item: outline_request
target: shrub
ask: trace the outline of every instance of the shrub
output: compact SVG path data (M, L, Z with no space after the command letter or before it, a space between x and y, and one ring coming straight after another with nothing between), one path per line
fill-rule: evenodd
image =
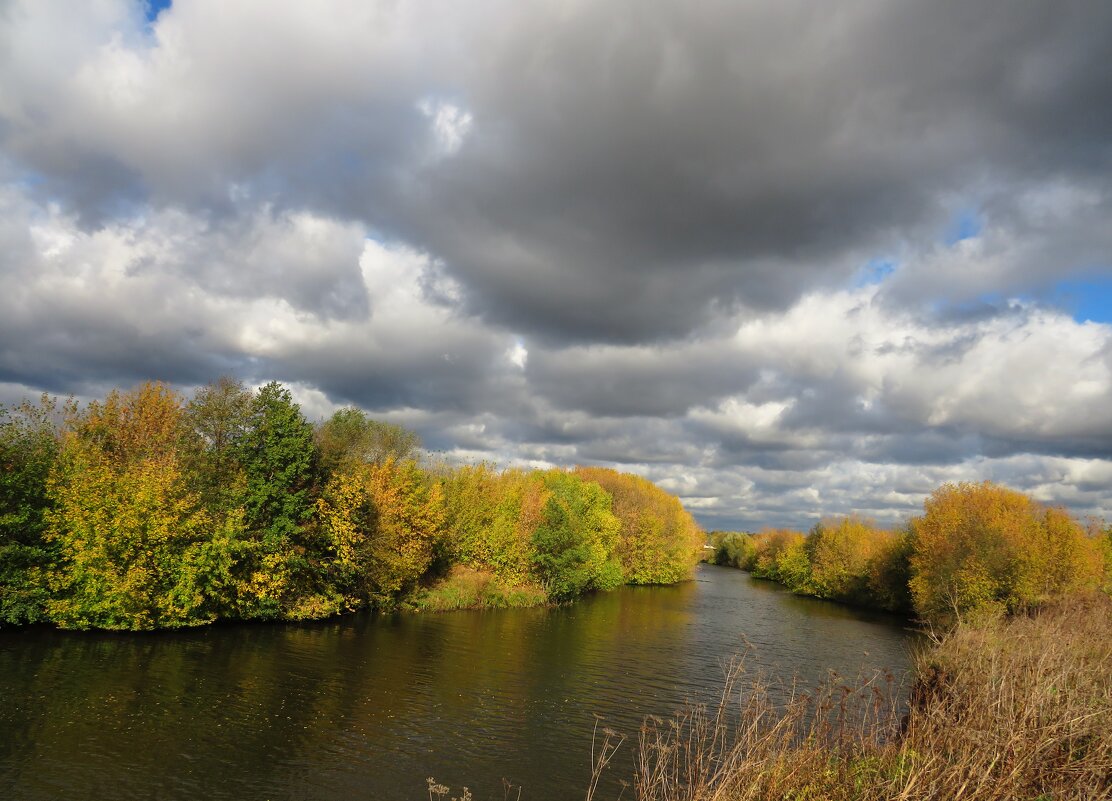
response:
M612 497L612 511L621 523L615 553L621 564L624 581L630 584L668 584L691 578L702 551L704 538L701 530L676 497L666 492L645 478L600 467L578 467L574 473L582 479L599 485Z
M415 603L419 608L432 611L443 611L459 609L492 608L514 608L544 605L549 600L543 588L533 583L512 584L492 572L475 570L458 564L450 570L448 575L424 593L418 595Z
M570 599L589 591L612 589L622 583L621 565L613 554L621 524L612 512L610 496L596 483L584 481L571 473L553 470L538 476L549 493L540 512L539 522L532 535L534 572L553 600L561 601Z
M1093 542L1086 538L1081 527L1061 509L1047 509L1021 493L987 482L980 484L947 484L935 491L925 502L924 515L912 521L911 591L916 612L926 620L945 623L971 615L1017 610L1035 605L1074 590L1098 585L1100 566Z

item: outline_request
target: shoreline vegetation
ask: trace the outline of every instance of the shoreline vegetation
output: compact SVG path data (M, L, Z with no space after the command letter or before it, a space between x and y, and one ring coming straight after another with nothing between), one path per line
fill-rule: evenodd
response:
M646 719L636 743L633 797L639 801L869 801L949 799L976 801L1075 801L1112 799L1112 529L1094 520L1085 528L1061 509L1047 507L1018 492L988 482L943 485L926 500L923 514L888 532L856 517L824 520L809 531L713 532L714 562L748 570L753 576L781 583L797 594L913 614L925 628L930 643L915 654L910 688L905 697L890 674L848 682L837 676L818 688L792 688L787 703L774 703L768 680L747 675L741 662L728 675L719 707L689 706L668 720ZM621 735L609 731L598 749L588 800L622 741Z
M643 478L604 468L530 470L426 463L416 433L345 407L315 426L306 420L287 389L274 381L252 392L231 379L220 379L187 398L154 381L82 406L49 398L0 411L0 626L48 623L67 629L148 630L197 626L220 620L316 620L367 608L429 610L514 607L569 602L582 595L627 584L668 584L692 578L705 536L677 499Z
M903 701L894 676L880 675L846 685L839 677L809 692L793 687L787 703L775 703L770 680L746 674L744 661L733 665L717 707L687 706L668 719L647 718L636 739L631 797L639 801L922 801L958 799L970 801L1097 801L1112 797L1112 600L1100 592L1053 601L1035 611L959 623L917 654L909 701ZM607 731L595 748L596 762L586 798L602 798L595 791L624 738Z
M807 688L747 672L744 658L729 668L718 706L688 705L669 718L648 717L635 738L601 727L592 743L593 771L584 796L590 801L603 798L616 779L635 801L1065 801L1112 800L1112 530L1094 520L1085 528L1061 509L1047 507L1018 492L987 482L943 485L925 501L924 513L892 532L855 517L825 520L809 531L711 532L712 562L741 568L757 577L779 582L797 594L914 615L924 628L929 643L915 652L909 687L887 673L855 679L833 676L819 687ZM607 777L619 748L634 748L633 776ZM430 780L429 799L452 798L451 789Z
M758 533L715 531L708 535L713 551L704 557L709 563L743 569L755 577L779 583L795 594L910 615L931 629L944 629L958 623L1026 612L1062 598L1099 590L1112 594L1112 527L1094 518L1085 527L1063 508L1046 506L1019 492L988 482L943 484L924 501L924 513L889 531L857 516L823 519L806 533L787 529L771 529Z

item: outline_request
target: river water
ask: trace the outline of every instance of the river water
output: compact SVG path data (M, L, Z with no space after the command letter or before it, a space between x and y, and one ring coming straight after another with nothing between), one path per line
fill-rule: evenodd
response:
M0 631L0 799L122 799L419 800L427 797L424 778L431 776L459 791L466 784L480 801L503 798L502 777L523 786L522 801L581 799L589 776L592 729L599 714L607 726L630 735L614 765L617 775L628 769L639 723L648 714L669 715L687 700L714 701L721 686L724 661L751 647L747 666L812 685L834 671L846 676L883 669L906 674L912 638L901 619L794 596L734 569L701 566L695 581L672 587L624 588L562 608L376 616L365 614L314 624L214 626L191 631L135 635L60 632L51 630Z

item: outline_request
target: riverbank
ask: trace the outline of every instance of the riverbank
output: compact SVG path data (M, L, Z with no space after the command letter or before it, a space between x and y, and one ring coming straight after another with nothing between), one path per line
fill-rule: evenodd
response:
M1100 590L1112 595L1112 527L1091 517L1084 526L1061 507L1046 507L1023 493L989 482L941 485L924 501L924 511L894 529L884 529L861 517L826 518L806 532L772 528L754 535L742 532L712 532L712 563L744 569L755 577L780 583L795 594L914 615L929 626L944 629L960 621L1024 612L1075 594Z
M770 801L774 799L829 799L833 801L886 801L890 799L968 799L978 801L1105 799L1112 797L1112 600L1096 594L1064 600L1030 615L962 624L916 656L916 677L906 713L895 703L892 683L882 678L852 686L830 683L817 692L796 694L786 706L773 703L762 684L746 689L738 709L734 683L728 685L719 708L690 707L668 721L647 720L640 737L634 797L640 801Z
M463 566L455 566L446 576L431 587L415 596L411 604L415 610L436 612L466 610L526 608L547 605L551 602L544 587L534 582L522 581L514 582L503 579L493 572L478 570Z
M503 608L562 603L625 584L672 584L691 578L705 535L677 498L643 478L600 467L500 470L491 465L451 465L429 459L416 434L348 407L313 425L304 416L287 389L273 382L254 391L224 378L185 397L156 382L82 405L45 398L0 413L0 628L46 622L68 629L143 630L191 628L218 621L321 620L361 610Z

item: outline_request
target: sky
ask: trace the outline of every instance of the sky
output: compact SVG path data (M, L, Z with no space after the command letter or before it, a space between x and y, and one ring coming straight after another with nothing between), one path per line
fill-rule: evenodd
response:
M916 513L928 493L946 481L996 480L1083 515L1112 516L1112 3L1101 0L748 0L565 0L561 2L357 0L173 0L0 0L0 402L46 392L88 398L154 378L187 392L222 375L286 384L314 421L347 404L416 430L439 459L529 466L603 464L643 474L678 495L707 528L808 527L822 516L858 513L888 526Z

